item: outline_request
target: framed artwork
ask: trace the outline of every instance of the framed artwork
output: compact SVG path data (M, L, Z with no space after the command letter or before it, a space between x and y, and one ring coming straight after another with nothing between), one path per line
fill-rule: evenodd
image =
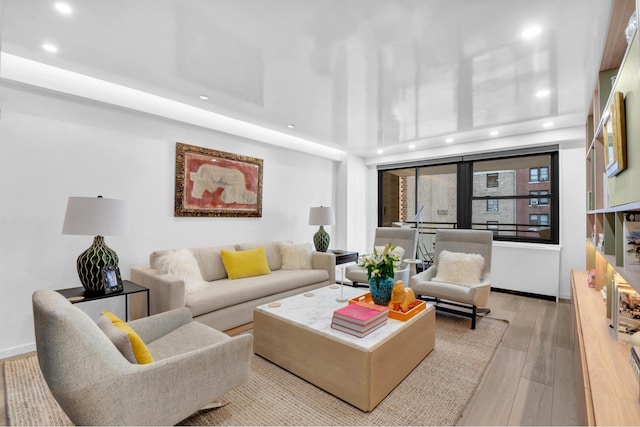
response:
M622 92L615 92L613 95L613 102L609 109L609 116L604 125L603 130L603 138L605 153L605 163L606 173L608 177L614 176L626 169L627 165L626 140L626 121L624 101L624 96Z
M200 217L262 217L262 188L263 160L254 158L180 143L176 143L175 216Z

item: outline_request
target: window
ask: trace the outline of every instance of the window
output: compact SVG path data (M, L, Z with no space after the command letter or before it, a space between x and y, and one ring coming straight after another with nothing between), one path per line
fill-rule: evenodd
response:
M529 217L529 223L532 225L549 225L549 215L547 214L530 214Z
M549 198L545 197L543 198L533 197L529 199L529 201L530 206L550 205L549 204ZM549 194L548 190L542 190L538 191L530 191L529 194L533 196L540 195L547 195Z
M490 173L485 176L487 177L486 184L487 188L498 188L499 184L499 175L496 173Z
M549 167L536 167L529 170L529 182L533 183L536 182L544 182L549 181Z
M441 228L489 229L493 231L495 240L547 243L558 243L559 229L558 156L557 147L516 150L503 153L481 154L406 164L396 168L392 165L379 166L378 177L378 226L395 226L399 223L415 223L416 213L423 207L420 225L420 244L430 245L435 237L435 230ZM539 233L542 227L548 232Z

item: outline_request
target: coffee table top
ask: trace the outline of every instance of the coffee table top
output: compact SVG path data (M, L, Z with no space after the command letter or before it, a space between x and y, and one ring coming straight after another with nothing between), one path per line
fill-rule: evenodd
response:
M331 328L333 311L348 304L348 302L339 302L335 299L341 296L340 286L332 285L301 294L296 295L270 303L258 306L256 310L278 317L303 327L311 329L318 333L324 334L365 350L371 350L397 331L432 309L431 305L424 311L405 322L389 318L384 326L361 338ZM343 294L348 300L368 293L367 289L359 289L344 285Z

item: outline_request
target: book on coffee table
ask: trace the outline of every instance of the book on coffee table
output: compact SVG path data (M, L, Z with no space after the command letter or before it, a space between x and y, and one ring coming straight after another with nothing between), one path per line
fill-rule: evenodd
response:
M347 305L334 311L333 316L335 318L346 320L359 325L367 325L381 318L387 318L389 309L387 307L381 306L375 304L362 302Z
M332 324L338 325L359 332L365 332L377 326L382 323L382 324L386 323L387 319L386 317L381 317L375 321L370 323L366 325L362 325L345 320L340 318L334 317L332 320Z
M353 327L354 324L349 325L345 326L344 323L350 323L345 320L343 324L340 319L334 318L331 325L332 328L361 338L382 327L387 323L387 319L384 317L371 324L366 327Z

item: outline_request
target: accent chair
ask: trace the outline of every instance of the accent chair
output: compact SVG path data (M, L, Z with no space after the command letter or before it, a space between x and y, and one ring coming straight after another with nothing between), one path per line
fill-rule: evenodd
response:
M417 297L426 300L435 301L437 310L455 313L471 318L471 329L475 329L477 313L487 314L491 311L486 306L490 294L491 284L491 262L493 235L492 231L460 229L437 229L436 234L434 257L434 264L426 270L411 277L409 285L414 291Z
M375 229L374 247L380 247L390 243L397 246L403 250L403 259L415 259L418 239L418 230L414 228L384 227L379 227ZM346 267L345 272L345 277L353 282L353 286L357 286L361 283L368 285L367 273L366 269L357 265L351 265ZM394 281L402 280L406 286L409 282L409 275L410 267L402 261L401 268L394 270Z
M37 355L42 373L54 397L75 425L174 425L219 398L224 393L248 381L252 341L252 335L230 336L192 320L190 311L184 307L126 323L143 339L155 361L147 364L130 363L90 317L57 292L48 289L35 291L32 297Z

